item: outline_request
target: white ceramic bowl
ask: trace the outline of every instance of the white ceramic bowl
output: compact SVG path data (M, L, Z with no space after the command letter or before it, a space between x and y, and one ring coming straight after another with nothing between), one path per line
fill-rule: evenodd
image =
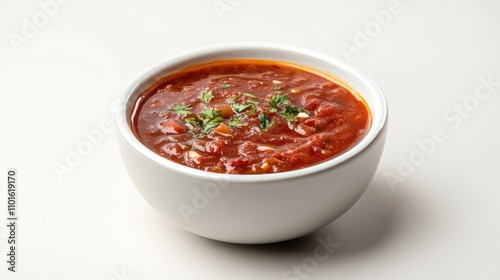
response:
M124 163L130 177L143 197L155 210L178 226L198 235L217 240L236 243L271 243L303 236L327 225L345 213L361 196L369 184L377 168L384 146L388 112L386 101L380 88L365 74L339 60L308 50L273 44L249 43L240 43L206 47L171 57L147 69L127 86L115 110L115 118L118 130L118 140ZM203 62L231 58L248 58L284 61L309 66L337 76L355 89L364 98L372 113L372 125L366 137L352 149L334 159L306 168L294 171L273 174L251 175L232 175L211 173L183 166L160 156L140 143L131 130L129 116L133 109L135 100L144 88L164 74L191 65Z

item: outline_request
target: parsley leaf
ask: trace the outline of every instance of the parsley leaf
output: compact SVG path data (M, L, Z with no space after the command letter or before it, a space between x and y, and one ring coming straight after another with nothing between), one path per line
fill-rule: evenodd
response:
M225 89L229 89L231 85L231 84L226 83L222 85L222 88Z
M223 118L220 110L216 110L212 108L206 108L202 113L203 117L202 122L202 128L201 133L204 134L208 133L211 130L219 125L223 120Z
M218 126L223 120L223 118L220 110L216 110L212 108L207 108L200 114L202 115L196 115L187 119L187 122L191 124L196 127L201 128L201 135L203 135L208 133L214 128Z
M204 119L221 118L222 118L222 115L220 110L216 110L213 108L207 107L207 109L206 107L202 113L202 117L203 115Z
M175 104L171 106L171 109L184 116L190 113L189 111L193 109L193 108L188 105L176 104Z
M257 112L257 108L258 107L254 106L253 105L252 110L249 114L248 112L248 116L252 116L256 114Z
M243 126L242 119L243 121L243 116L238 116L234 117L228 121L228 125L231 127L238 127Z
M235 112L240 113L241 113L250 108L254 106L254 104L245 104L233 103L232 106Z
M248 93L243 93L243 95L251 98L256 98L256 96L252 94Z
M255 114L256 112L256 105L260 103L259 102L255 100L248 100L246 104L244 104L236 103L236 96L232 96L229 100L232 105L233 110L237 113L241 113L250 108L252 108L252 110L253 114L251 112L251 115ZM256 98L256 96L252 94L248 93L243 93L243 95L248 97L255 98Z
M298 108L294 105L289 105L291 106L287 106L282 110L281 114L285 120L290 121L292 121L300 112L309 113L308 111L302 108Z
M202 134L206 134L210 132L210 131L218 126L221 122L222 121L212 120L208 120L204 125L201 131Z
M202 127L203 123L201 119L197 116L192 117L188 118L187 117L187 122L197 127Z
M265 131L267 131L273 124L272 120L271 120L267 114L268 113L262 113L259 117L260 127Z
M271 106L271 112L277 112L280 106L287 104L290 102L287 94L283 95L282 95L278 93L277 94L273 94L269 103Z
M213 95L211 90L207 91L202 93L201 101L204 102L209 103L215 96Z

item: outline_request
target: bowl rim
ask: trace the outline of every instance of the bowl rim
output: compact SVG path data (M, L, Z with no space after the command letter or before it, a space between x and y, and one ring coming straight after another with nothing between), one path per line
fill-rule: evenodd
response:
M281 44L258 42L238 42L212 45L186 51L166 58L142 71L128 83L118 97L114 107L114 118L118 133L129 146L153 162L178 173L201 179L214 180L220 180L228 182L251 183L286 180L310 175L325 171L345 163L361 153L374 143L386 126L388 115L388 107L386 99L380 87L366 74L352 65L346 63L341 60L314 50ZM361 141L344 153L326 161L307 167L296 170L267 174L230 174L210 172L193 168L174 162L155 153L140 142L134 134L129 125L128 119L127 104L138 88L145 81L160 74L167 67L187 60L212 54L222 53L228 51L285 51L293 54L320 60L333 65L357 79L368 88L379 107L375 116L374 111L369 105L372 116L372 122L369 132Z

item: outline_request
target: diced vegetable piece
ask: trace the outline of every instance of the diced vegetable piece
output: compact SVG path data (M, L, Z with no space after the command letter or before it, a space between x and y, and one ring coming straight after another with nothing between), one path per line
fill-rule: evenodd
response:
M310 115L304 112L299 112L301 113L298 113L297 117L300 118L308 118L309 116Z
M164 133L183 133L185 132L185 128L180 124L176 121L171 119L169 119L165 121L160 123L161 127L161 131Z
M214 129L218 132L224 134L230 134L231 132L232 131L230 127L223 123L221 123Z
M215 106L215 109L220 111L223 118L228 118L234 115L234 113L232 109L231 104L220 104Z
M274 151L275 149L271 147L267 146L260 145L256 148L260 151Z
M320 117L325 117L332 116L337 110L332 103L324 103L320 105L319 106L316 110L316 115Z

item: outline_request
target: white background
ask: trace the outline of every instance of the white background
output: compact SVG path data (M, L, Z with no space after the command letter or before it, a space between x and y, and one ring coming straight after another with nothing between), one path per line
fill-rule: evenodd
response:
M500 3L496 1L400 1L398 11L378 31L372 14L388 8L390 1L287 1L211 0L201 1L85 1L73 0L51 7L49 16L38 1L2 0L0 6L0 179L0 279L101 279L105 280L194 279L279 279L295 266L300 267L314 256L318 238L330 238L340 245L326 260L293 279L433 279L437 280L500 279L500 84L496 83L490 95L479 100L473 96L482 76L500 82ZM171 55L206 45L237 41L268 41L309 48L350 62L369 74L384 90L390 106L389 132L385 151L377 173L366 193L350 211L326 228L300 239L272 245L246 246L211 241L186 232L170 224L147 205L128 178L116 146L114 133L102 132L102 137L71 171L57 176L53 164L64 164L69 153L86 140L85 133L99 129L99 123L112 121L113 101L124 85L145 68ZM7 272L6 184L7 168L18 169L18 273ZM414 166L413 172L400 173L401 162L419 153L416 142L430 137L435 129L443 129L446 138ZM360 43L357 28L364 30L372 27L368 42ZM470 110L461 116L452 110L464 101ZM340 47L348 45L357 48L357 52L349 56ZM400 177L398 182L386 180L388 174ZM453 121L443 118L444 113L454 117ZM214 4L226 9L218 12ZM36 30L25 27L34 23Z

